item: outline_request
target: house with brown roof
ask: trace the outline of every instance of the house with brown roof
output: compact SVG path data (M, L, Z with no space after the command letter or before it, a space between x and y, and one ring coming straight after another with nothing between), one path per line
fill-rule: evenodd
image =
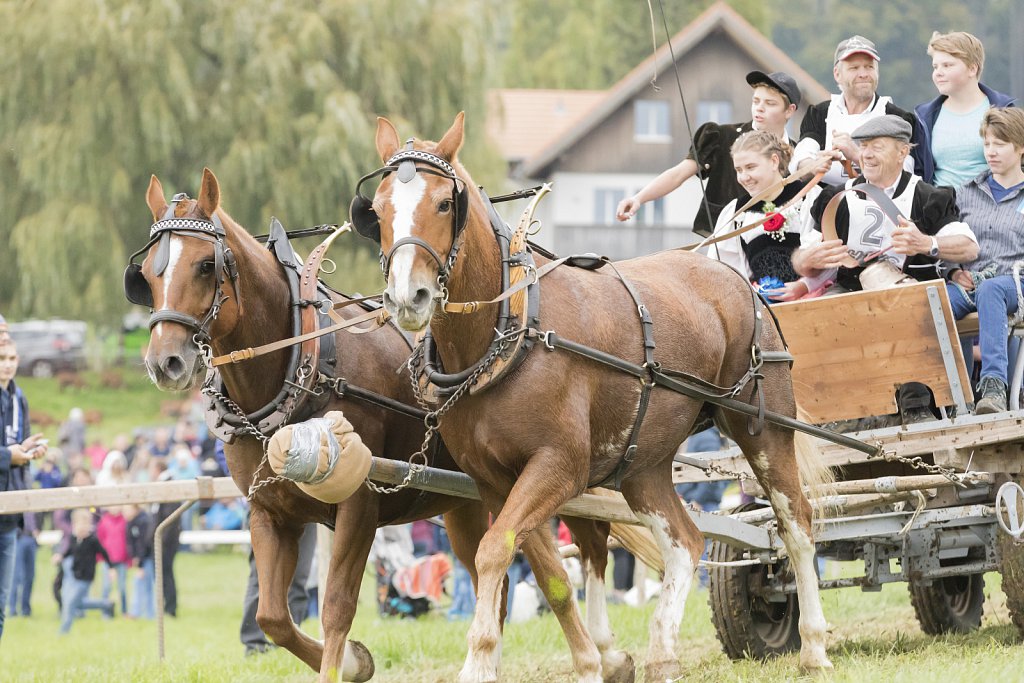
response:
M510 95L496 94L492 97L505 104L502 128L489 121L492 138L505 152L515 186L553 182L553 193L541 203L537 216L543 227L535 240L559 254L591 252L622 259L694 242L691 226L702 194L696 178L662 199L646 204L636 217L624 224L614 218L617 203L687 156L693 132L706 121L742 122L750 119L751 89L744 76L753 70L786 72L793 76L802 91L802 108L791 121L789 133L796 137L806 106L828 98L827 90L728 5L719 2L709 8L607 91L596 94L591 91L540 91L517 91ZM678 72L689 118L675 81ZM552 114L560 106L561 115Z

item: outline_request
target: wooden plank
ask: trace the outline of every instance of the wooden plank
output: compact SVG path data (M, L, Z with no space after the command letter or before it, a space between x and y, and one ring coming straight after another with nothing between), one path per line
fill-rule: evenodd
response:
M879 443L885 451L907 457L933 454L945 464L963 469L974 453L971 469L992 472L1018 472L1024 470L1024 446L1021 442L1024 434L1024 409L991 415L961 417L954 420L945 420L915 424L906 428L892 427L856 433L848 435L870 443ZM728 472L752 473L745 458L737 447L709 453L684 453L686 457L712 462ZM816 439L821 460L826 466L835 467L866 462L868 458L864 453ZM709 477L699 468L677 462L674 469L673 482L695 482L736 478L727 475L713 474Z
M811 422L820 423L896 412L895 394L897 385L912 381L924 383L932 389L938 406L951 406L956 402L948 379L928 301L927 287L936 286L942 304L950 343L962 387L970 386L944 284L941 280L874 291L850 293L772 306L794 357L793 380L797 403Z
M85 507L106 507L130 504L142 504L236 497L242 494L230 477L201 477L197 479L110 486L69 487L23 491L12 491L0 493L0 514L10 514L16 512L34 512Z

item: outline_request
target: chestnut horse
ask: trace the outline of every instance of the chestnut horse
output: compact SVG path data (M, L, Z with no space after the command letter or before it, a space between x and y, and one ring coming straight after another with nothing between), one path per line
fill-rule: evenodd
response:
M269 638L320 672L320 680L366 680L373 675L373 659L362 645L347 639L357 605L358 592L375 530L379 525L408 522L444 513L453 550L475 578L473 557L488 520L481 503L408 489L386 496L362 486L342 504L328 505L305 494L291 481L277 481L260 487L251 497L250 529L259 582L257 622ZM171 232L165 256L157 258L158 243L149 248L141 272L150 291L155 312L145 364L152 380L161 390L180 391L193 386L201 376L202 357L194 339L197 332L185 319L202 320L211 307L209 302L223 300L208 327L211 349L219 354L292 337L289 288L282 263L220 208L220 191L216 177L206 168L198 198L177 200L172 215L210 225L214 215L223 226L225 246L185 233ZM401 333L390 326L371 334L350 335L344 330L336 332L337 375L352 384L413 406L414 398L409 382L395 373L410 353ZM286 598L296 565L299 537L308 521L333 526L336 533L324 595L322 644L302 633L292 622ZM333 397L318 413L331 409L343 411L373 454L404 460L420 446L424 433L423 421L364 402ZM253 412L273 399L287 378L288 348L241 363L223 366L223 386L242 411ZM264 455L259 439L243 435L224 447L231 476L243 492L247 492ZM156 222L165 216L168 207L160 182L153 176L145 198ZM234 286L216 272L219 257L213 252L226 247L233 253L237 282ZM456 469L450 457L442 447L433 466ZM273 474L265 464L259 474L262 480ZM164 260L157 275L154 271L154 260Z
M468 654L459 679L464 683L496 680L501 647L499 604L502 581L517 545L530 544L558 507L590 486L618 473L641 406L641 382L605 363L551 346L531 350L520 367L484 392L467 393L445 413L439 428L460 468L476 481L483 497L497 517L482 540L476 557L478 602L468 637ZM494 339L495 307L482 305L472 313L447 314L441 303L497 298L501 289L501 261L484 200L457 157L463 142L463 113L438 143L416 140L403 149L392 123L379 118L375 147L386 168L371 204L353 205L352 221L361 233L379 237L386 273L385 307L405 330L420 331L429 325L445 372L457 374L480 360ZM647 681L678 677L681 668L677 658L678 633L685 601L705 541L672 489L672 457L703 411L740 445L777 515L779 529L795 571L800 606L801 666L808 670L832 668L825 649L826 624L819 598L812 538L812 510L802 490L793 432L770 423L754 437L747 432L746 416L658 387L652 391L633 460L625 470L620 490L634 513L654 535L666 563L662 589L651 625L646 665ZM757 328L750 285L732 269L702 255L676 249L614 264L651 315L658 367L686 373L707 382L729 386L750 370L753 330L760 329L759 345L766 353L785 351L779 331L768 319ZM608 265L598 272L563 265L540 280L539 324L530 324L548 344L547 331L639 366L646 361L636 300ZM788 416L796 414L788 363L770 362L761 367L766 409ZM592 642L574 640L567 634L579 680L600 681L603 665ZM573 601L553 583L547 597L566 624L578 618ZM746 403L757 403L752 383L735 396Z

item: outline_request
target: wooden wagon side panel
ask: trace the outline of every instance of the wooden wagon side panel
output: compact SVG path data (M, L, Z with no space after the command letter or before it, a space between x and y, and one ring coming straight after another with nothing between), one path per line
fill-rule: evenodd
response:
M850 293L772 306L794 357L793 381L796 400L811 422L820 423L897 412L895 395L898 384L914 381L930 386L938 406L951 406L957 403L944 360L927 293L929 287L934 287L939 298L952 358L966 402L973 399L944 282L934 281L880 290Z

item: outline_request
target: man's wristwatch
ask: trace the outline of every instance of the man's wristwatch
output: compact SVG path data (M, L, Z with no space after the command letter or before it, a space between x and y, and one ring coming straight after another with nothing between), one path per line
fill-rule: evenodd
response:
M939 248L937 239L934 235L931 238L931 247L928 253L929 256L933 258L937 258L939 254Z

